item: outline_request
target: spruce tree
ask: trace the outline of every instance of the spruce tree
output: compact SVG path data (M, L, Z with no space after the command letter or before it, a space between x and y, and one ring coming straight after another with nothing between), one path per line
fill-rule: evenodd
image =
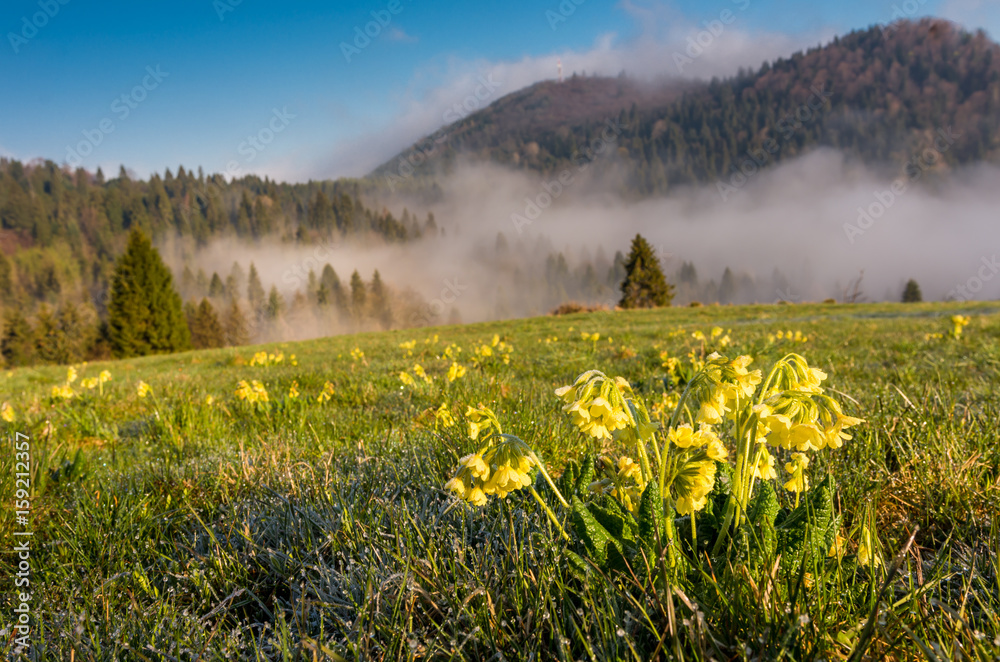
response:
M908 303L923 302L922 294L918 283L914 279L910 279L906 284L901 299L903 303Z
M117 262L111 285L111 295L108 311L109 331L113 352L117 358L183 350L190 346L190 336L183 312L182 300L174 288L171 274L147 236L139 230L134 230L130 236L126 251Z
M621 285L622 298L619 305L623 308L645 308L669 306L673 297L673 286L667 283L662 271L659 261L648 242L638 233L632 242L630 254L625 262L625 278Z
M203 298L195 310L190 322L191 338L192 345L197 349L222 347L225 341L225 333L214 308L208 300Z
M234 298L226 312L224 322L224 339L227 346L240 346L249 344L251 337L250 327L237 299Z
M383 329L390 329L393 323L393 315L389 298L389 294L380 276L379 271L375 269L370 287L372 314L373 318L380 324Z
M265 298L265 292L256 268L253 262L251 262L248 278L247 287L247 298L249 303L251 315L259 319L262 314Z
M35 359L35 336L32 326L19 309L12 309L7 315L0 344L0 353L3 357L7 366L19 366L30 365Z
M65 349L65 336L61 332L56 318L48 307L43 304L40 308L35 317L34 333L35 337L35 354L37 359L46 363L64 363Z
M267 303L265 307L265 317L272 321L276 320L281 316L285 309L285 303L283 298L275 286L272 286L269 294Z
M352 273L350 284L351 292L351 303L352 311L355 321L360 321L364 316L366 311L367 295L366 287L357 270Z

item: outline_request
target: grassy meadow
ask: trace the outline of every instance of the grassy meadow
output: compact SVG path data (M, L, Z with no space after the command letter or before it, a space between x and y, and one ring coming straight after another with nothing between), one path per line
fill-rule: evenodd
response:
M14 656L14 641L7 624L16 605L14 540L14 433L30 436L32 487L32 659L42 660L417 660L882 659L1000 659L1000 304L732 305L586 314L336 337L297 343L223 349L76 366L77 379L67 385L66 365L0 372L0 399L11 422L0 420L6 450L0 457L0 534L5 552L0 561L0 654ZM714 326L731 338L724 355L750 354L759 368L795 351L829 374L825 385L850 415L865 419L842 448L817 453L808 468L811 483L834 477L845 559L856 557L867 516L875 537L866 543L883 564L828 566L819 573L713 567L703 558L698 584L655 588L634 574L574 568L556 528L532 496L521 489L476 509L443 489L462 457L474 450L464 412L481 402L542 458L553 474L602 445L575 428L553 391L592 367L626 378L652 411L674 392L663 359L701 352ZM954 313L971 318L960 338L949 337ZM777 331L800 331L805 340L778 338ZM111 381L93 383L105 369Z

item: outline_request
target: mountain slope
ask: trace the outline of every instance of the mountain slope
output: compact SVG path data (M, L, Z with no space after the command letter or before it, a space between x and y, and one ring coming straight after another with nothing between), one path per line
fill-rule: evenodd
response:
M628 193L657 194L677 185L718 180L727 181L751 153L767 165L821 145L840 149L869 163L905 167L910 159L938 143L935 167L1000 158L1000 47L981 32L971 34L946 21L926 19L853 32L824 46L761 66L760 70L706 83L662 83L648 88L628 79L574 77L562 83L546 81L506 96L486 108L436 132L376 169L371 175L393 185L416 174L425 177L450 170L460 155L548 174L572 164L611 123L620 125L615 159L600 158L598 168L624 162L629 168Z

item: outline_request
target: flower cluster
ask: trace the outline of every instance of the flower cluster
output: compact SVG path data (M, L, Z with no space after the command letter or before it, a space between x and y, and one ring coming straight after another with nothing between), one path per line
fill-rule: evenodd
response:
M350 355L353 361L360 361L366 364L365 357L365 353L358 347L356 347L350 351Z
M269 396L263 384L257 380L253 380L249 383L245 380L241 380L234 394L241 400L250 404L263 404L269 402Z
M481 506L486 504L488 495L504 498L512 491L531 486L533 481L531 475L532 468L541 466L536 456L526 444L515 436L502 434L499 422L491 410L481 405L477 408L469 407L466 413L469 423L469 437L482 444L477 451L461 458L456 474L445 484L445 488L471 504Z
M51 390L51 397L66 400L72 399L77 394L70 385L77 380L78 374L74 367L69 367L65 383L61 385L54 385Z
M1 419L9 423L14 423L16 419L16 415L14 410L12 406L7 402L3 402L0 406L0 419Z
M494 335L489 345L483 343L473 346L473 356L471 360L473 364L479 367L501 363L505 365L509 365L513 348L510 344L500 340L499 335Z
M267 367L282 364L285 360L285 356L281 351L276 354L263 351L259 351L254 354L249 364L251 366L260 366ZM289 361L292 365L297 365L296 356L291 354Z
M809 337L805 335L799 330L793 331L789 330L785 331L779 330L773 334L768 334L767 338L768 344L774 344L783 341L794 343L804 343L809 341Z
M143 381L139 381L137 385L137 394L139 398L145 398L152 393L152 389L147 383Z
M949 335L956 340L961 338L964 327L970 323L970 319L968 316L958 315L953 315L950 319L953 325Z
M611 379L599 371L593 370L584 373L572 384L556 389L555 394L566 403L563 408L571 417L573 423L583 432L597 439L610 440L614 432L637 424L626 402L626 393L631 394L631 386L622 378Z
M328 381L326 381L321 392L317 397L317 402L322 403L328 402L334 394L334 387L332 383Z
M405 351L407 357L412 357L414 348L416 347L416 340L412 340L398 344L399 348Z
M427 384L431 384L433 380L432 376L427 375L423 367L419 364L415 364L412 369L415 376L423 381ZM399 373L399 378L402 383L407 386L411 386L415 384L415 378L407 372L404 371Z
M447 380L449 383L453 382L462 377L466 374L466 368L460 364L453 361L447 372Z

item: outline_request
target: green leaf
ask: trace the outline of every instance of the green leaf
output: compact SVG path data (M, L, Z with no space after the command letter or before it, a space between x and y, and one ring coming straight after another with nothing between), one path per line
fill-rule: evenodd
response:
M586 494L589 484L594 481L595 473L595 458L593 454L588 454L583 459L576 482L576 492L581 495Z
M650 549L657 549L657 541L662 540L665 534L664 521L664 511L662 499L659 489L658 481L654 479L649 481L641 497L638 512L639 537L646 547Z
M609 544L613 547L618 543L602 524L597 521L586 504L575 497L573 498L571 519L578 536L584 544L588 554L599 567L606 567Z

